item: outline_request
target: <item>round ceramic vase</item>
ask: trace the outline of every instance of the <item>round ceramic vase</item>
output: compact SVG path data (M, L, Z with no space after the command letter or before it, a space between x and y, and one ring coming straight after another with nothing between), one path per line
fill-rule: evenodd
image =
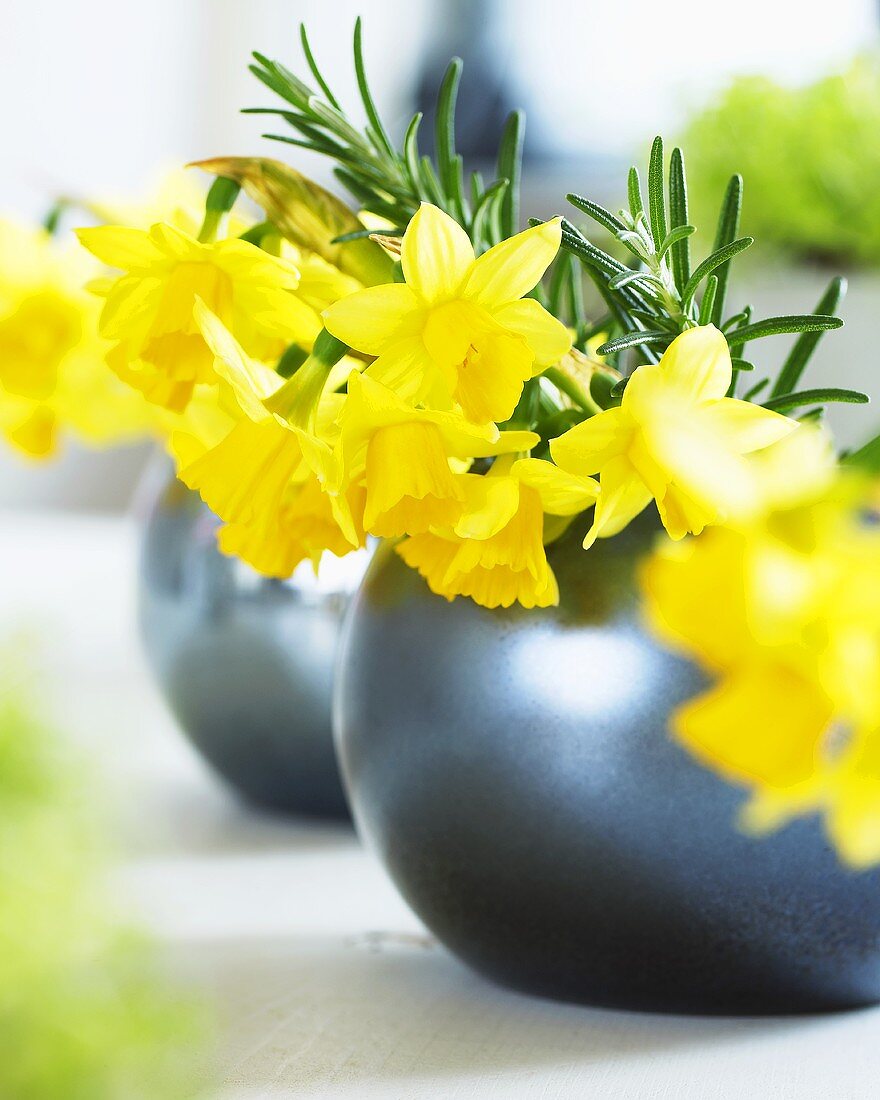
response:
M748 838L734 824L744 794L695 762L668 734L668 714L705 686L698 668L660 646L645 630L634 571L656 534L653 522L643 519L584 554L575 529L548 550L562 593L558 609L488 611L461 597L451 603L434 595L388 546L378 551L352 607L337 681L336 730L341 766L358 828L382 859L406 900L442 942L478 971L521 990L575 1001L637 1009L709 1013L795 1013L863 1005L880 999L880 872L855 873L841 866L816 820L800 820L763 839Z
M196 496L165 471L147 503L140 564L139 619L146 651L162 693L185 734L209 764L244 800L270 810L338 818L349 817L332 742L331 707L334 674L343 617L366 566L366 551L340 559L326 557L318 579L307 562L288 580L268 579L217 550L215 537L219 521Z

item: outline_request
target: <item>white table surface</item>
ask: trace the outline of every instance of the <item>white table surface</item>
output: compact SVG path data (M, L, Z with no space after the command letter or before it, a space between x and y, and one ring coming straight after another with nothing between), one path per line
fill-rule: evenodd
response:
M39 657L41 694L71 732L85 740L116 793L114 803L126 856L117 880L120 898L166 945L175 971L216 1005L220 1031L216 1061L224 1100L294 1098L559 1100L581 1098L661 1100L847 1100L880 1095L880 1010L793 1019L706 1019L630 1014L556 1004L505 992L468 971L427 935L372 858L346 829L292 823L246 812L210 777L179 735L152 686L137 646L134 622L135 530L125 519L0 512L0 636L26 635Z

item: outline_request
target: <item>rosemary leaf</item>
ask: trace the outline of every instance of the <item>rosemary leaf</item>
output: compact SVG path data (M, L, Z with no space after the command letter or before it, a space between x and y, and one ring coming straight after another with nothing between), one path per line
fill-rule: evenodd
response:
M499 179L507 179L508 187L501 200L500 217L500 225L502 237L508 237L518 232L520 221L519 198L525 123L525 114L520 110L515 110L507 117L499 148L497 173Z
M672 231L666 241L679 229L688 226L688 205L686 179L683 155L679 148L675 148L672 153L670 164L669 195L670 223ZM690 234L685 234L672 241L671 261L673 273L678 291L682 292L690 276L690 244L686 237Z
M661 331L637 331L628 333L608 341L597 349L599 355L608 355L640 345L667 344L670 339L670 333Z
M330 105L341 111L340 105L322 75L316 63L308 38L304 22L300 27L300 37L302 50L310 70L314 78Z
M868 404L870 399L866 394L854 390L835 388L823 388L779 395L771 398L762 404L764 408L780 412L810 404L833 402L837 403Z
M392 161L396 160L395 150L385 129L371 95L366 77L363 54L362 27L362 20L360 16L355 20L354 41L354 59L357 82L362 102L371 126L381 148ZM341 116L338 106L334 105L335 112Z
M748 341L770 335L828 331L840 328L843 323L839 318L815 314L772 317L740 327L728 334L728 343L732 349L740 347Z
M703 279L728 263L731 258L748 248L754 243L754 239L750 237L744 237L726 244L712 253L697 266L687 283L682 293L682 304L684 308L690 302ZM721 278L719 274L716 295L716 306L718 293L721 289Z
M715 299L717 293L718 283L718 276L712 273L707 280L706 287L700 304L699 321L699 325L705 325L710 323L713 312Z
M566 197L569 203L586 214L608 231L615 235L626 231L627 227L620 219L599 205L586 198L570 192Z
M665 206L664 171L663 164L663 144L661 136L657 136L654 140L649 161L648 180L648 195L650 226L655 245L659 249L660 245L665 238L667 232Z
M722 204L714 246L715 253L735 240L739 231L742 202L743 184L742 177L737 174L731 177ZM720 327L724 309L730 269L729 259L717 269L718 283L713 311L712 323Z
M825 330L820 330L804 332L795 343L779 374L771 392L771 396L792 392L800 379ZM842 277L835 277L831 282L814 310L816 315L834 315L846 292L848 282Z

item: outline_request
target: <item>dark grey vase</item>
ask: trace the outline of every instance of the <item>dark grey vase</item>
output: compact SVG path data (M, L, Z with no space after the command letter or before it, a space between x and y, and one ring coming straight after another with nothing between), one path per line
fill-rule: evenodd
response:
M661 648L643 629L633 571L655 528L642 520L584 554L576 531L549 549L562 594L559 609L488 611L460 598L450 604L437 596L386 547L376 555L351 611L337 684L336 731L342 769L358 828L384 862L406 900L444 944L479 971L524 991L583 1002L639 1009L710 1013L795 1013L863 1005L880 999L880 872L854 873L841 867L815 820L798 821L766 839L750 839L736 831L734 815L744 795L694 762L666 733L669 710L701 689L697 668Z
M343 617L366 566L366 552L329 561L317 580L307 566L285 582L262 577L242 563L219 553L214 538L219 521L201 501L163 468L143 503L146 512L140 562L139 617L146 652L164 697L187 737L218 774L247 801L266 808L290 813L348 818L348 811L333 750L331 712L334 672Z

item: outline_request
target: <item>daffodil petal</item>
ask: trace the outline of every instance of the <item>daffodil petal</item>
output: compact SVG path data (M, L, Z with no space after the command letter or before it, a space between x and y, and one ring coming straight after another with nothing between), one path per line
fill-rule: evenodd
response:
M474 458L508 455L514 453L529 452L540 443L541 437L536 433L526 430L511 430L499 432L495 440L486 442L478 441L471 445L469 457Z
M265 420L269 415L262 401L276 391L284 383L278 374L262 364L249 358L229 331L201 299L197 298L194 307L194 315L206 342L215 356L215 370L230 386L243 412L253 421Z
M494 319L505 328L514 332L525 338L535 358L535 373L539 373L541 368L558 363L571 348L571 337L568 329L533 298L525 298L504 304L493 312Z
M324 325L331 334L349 346L370 355L379 355L395 342L417 333L420 309L418 299L411 288L403 284L388 284L369 288L350 295L329 307L323 314Z
M402 399L409 402L420 400L426 401L432 408L450 408L452 404L451 382L436 367L423 347L417 343L406 341L392 346L369 365L362 376L379 382L395 392Z
M598 537L607 538L619 533L651 502L652 496L626 458L620 457L609 462L602 471L600 489L595 508L594 521L584 540L584 548L588 549Z
M133 270L151 265L164 259L162 253L146 231L122 226L98 226L78 229L76 233L82 245L93 255L107 266L124 270Z
M157 245L161 250L177 260L190 259L196 260L203 257L211 246L206 246L184 232L164 222L156 222L150 229L148 235L151 241Z
M205 503L226 523L249 522L280 507L285 492L302 458L302 451L295 435L272 419L258 423L243 418L223 441L180 469L177 476L190 488L198 491Z
M452 297L462 284L474 262L473 246L465 230L451 217L432 204L423 203L410 222L403 238L401 253L401 263L406 283L428 303L438 302Z
M768 508L784 509L795 506L828 487L836 474L838 466L836 451L830 433L818 426L801 423L796 431L789 434L783 439L753 455L750 460L755 468L761 498L755 503L759 509Z
M234 275L242 266L246 266L253 280L272 285L288 290L296 290L300 281L300 273L296 265L284 258L273 254L248 241L234 238L218 241L214 247L213 256L218 266Z
M679 388L686 392L695 401L705 401L723 398L729 387L732 375L731 359L728 344L723 334L714 325L706 325L684 331L673 340L662 357L660 367L663 374Z
M339 451L317 436L296 426L293 430L299 443L303 458L323 488L330 493L340 492L343 478L343 471Z
M369 372L361 373L353 372L348 378L348 394L342 410L347 425L355 424L368 430L377 427L413 418L417 415L412 406L402 399L396 391L378 380Z
M435 527L445 528L454 524L461 514L464 496L460 481L450 468L442 437L436 425L424 418L383 427L373 433L367 447L365 478L367 496L363 524L370 533L383 537L421 534Z
M575 515L594 503L599 493L599 484L595 480L570 474L548 461L534 458L525 458L514 462L510 474L538 492L544 511L554 515Z
M633 433L633 425L626 411L620 407L604 411L577 425L550 443L551 455L558 466L570 473L584 476L597 473L611 460L621 455L629 446Z
M656 425L651 440L651 450L668 473L670 483L676 485L692 503L703 511L703 524L718 523L752 511L758 495L758 487L755 471L748 459L732 450L721 436L707 433L705 423L694 423L690 425Z
M713 670L740 663L754 647L755 642L743 584L728 584L723 601L717 598L719 578L741 576L746 548L743 538L726 528L719 528L705 533L700 539L673 543L666 539L659 542L655 551L640 565L639 578L645 597L645 610L652 629L667 644L681 652L699 655L700 663Z
M519 486L513 478L472 475L464 475L463 482L466 498L465 510L455 527L455 532L461 539L488 540L504 528L516 513L519 505Z
M100 319L101 333L107 340L124 340L148 327L157 305L161 301L162 283L158 278L126 276L115 281L105 300Z
M739 782L756 783L782 789L807 781L818 768L820 744L832 714L831 703L810 680L782 666L769 663L737 671L704 694L682 706L673 716L672 727L676 736L692 753L728 778Z
M531 228L499 243L477 259L468 278L465 290L467 296L488 308L493 309L524 297L536 286L558 252L561 241L561 219L557 218Z
M480 425L474 424L463 417L460 412L426 412L419 414L432 421L441 432L447 452L450 457L465 458L480 457L498 453L495 449L502 437L495 423L489 422ZM521 441L516 439L514 446Z
M55 413L47 405L39 405L23 420L8 429L8 437L10 442L30 458L40 460L48 458L55 452L57 441L57 431L58 425Z
M672 540L679 541L689 534L699 535L709 525L718 521L719 517L718 510L700 505L678 486L673 484L668 486L663 494L655 497L661 521L667 533Z
M875 729L867 736L861 736L841 766L836 779L837 795L828 807L826 823L828 832L842 858L851 867L865 869L880 862L880 750L880 736Z
M792 419L749 402L732 398L722 398L701 411L701 415L710 427L726 437L739 454L745 454L762 449L779 441L798 429L798 423Z

